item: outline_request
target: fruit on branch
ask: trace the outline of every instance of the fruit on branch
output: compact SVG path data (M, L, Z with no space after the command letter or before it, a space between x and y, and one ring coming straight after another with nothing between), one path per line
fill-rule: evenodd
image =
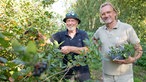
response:
M47 68L47 63L45 62L38 62L38 63L34 65L33 76L40 76L42 72L43 73Z

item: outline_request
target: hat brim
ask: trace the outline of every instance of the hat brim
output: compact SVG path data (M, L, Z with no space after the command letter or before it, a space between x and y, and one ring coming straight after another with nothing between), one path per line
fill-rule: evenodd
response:
M81 20L77 18L72 18L78 21L78 24L82 23L81 22ZM66 20L70 18L64 18L63 20L66 24Z

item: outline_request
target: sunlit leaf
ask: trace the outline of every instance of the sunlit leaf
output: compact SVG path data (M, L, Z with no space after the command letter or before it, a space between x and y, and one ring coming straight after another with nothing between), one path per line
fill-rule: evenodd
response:
M7 61L8 60L2 57L0 57L0 62L6 63Z
M1 32L0 35L0 44L1 46L6 48L7 47L9 46L9 40L6 39L6 35L5 37Z
M13 41L12 39L12 48L15 49L13 50L18 52L25 51L26 48L19 43L18 40L14 39Z
M19 59L15 59L11 61L14 62L16 64L24 64L24 62Z
M6 80L7 79L5 75L0 75L0 79L2 79Z
M37 49L36 45L34 41L29 41L28 45L27 43L26 52L28 54L32 54L30 53L34 54L37 53Z

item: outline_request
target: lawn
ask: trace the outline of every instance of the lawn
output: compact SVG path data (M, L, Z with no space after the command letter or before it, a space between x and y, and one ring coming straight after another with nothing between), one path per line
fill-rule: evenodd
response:
M133 66L134 70L134 82L146 82L146 67L143 67L136 65ZM93 79L97 79L100 81L98 82L102 82L102 71L101 64L97 66L99 66L100 67L96 70L92 70L91 73L91 75ZM97 82L97 80L94 81Z

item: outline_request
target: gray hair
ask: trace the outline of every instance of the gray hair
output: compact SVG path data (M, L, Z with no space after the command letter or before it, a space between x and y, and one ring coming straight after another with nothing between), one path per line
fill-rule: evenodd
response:
M108 2L104 2L106 3L101 4L99 11L101 12L101 8L102 8L108 5L112 7L115 12L118 13L116 8L114 7L112 3Z
M109 2L104 2L106 3L101 4L99 11L101 14L101 9L106 6L108 5L112 7L114 11L118 14L118 13L117 9L113 6L113 4ZM104 23L104 22L101 18L100 16L100 21L103 25ZM115 17L116 19L117 21L117 16Z

